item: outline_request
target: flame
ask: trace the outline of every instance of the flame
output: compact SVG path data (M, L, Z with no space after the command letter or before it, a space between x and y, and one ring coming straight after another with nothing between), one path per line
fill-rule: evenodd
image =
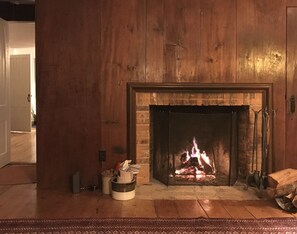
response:
M198 162L201 167L203 167L203 165L201 161L201 159L206 163L210 165L210 160L205 151L204 150L201 154L200 152L200 148L199 150L198 145L195 137L193 137L193 146L191 152L192 150L192 153L190 157L191 158L197 158Z
M181 158L181 165L182 165L180 169L176 169L175 172L176 175L188 174L190 171L192 175L192 171L196 176L196 179L200 179L206 176L206 174L210 174L214 172L216 170L212 169L214 168L211 164L210 158L207 155L205 151L202 151L202 154L198 146L198 144L195 137L193 137L193 145L190 152L188 150L184 152L184 153ZM195 159L197 160L192 160Z

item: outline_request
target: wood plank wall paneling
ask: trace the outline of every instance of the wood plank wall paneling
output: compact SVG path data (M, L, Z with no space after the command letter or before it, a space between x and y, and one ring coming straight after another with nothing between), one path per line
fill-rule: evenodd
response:
M297 110L293 113L290 106L290 99L293 95L297 103L297 67L296 63L297 59L297 44L296 46L297 36L296 28L297 22L297 5L294 7L288 7L287 10L287 104L288 106L286 124L286 138L287 136L286 145L286 167L290 167L297 168L297 146L296 142L297 136L297 123L296 112Z
M145 67L146 72L145 75L145 81L150 82L162 82L163 78L164 70L164 16L163 18L164 12L164 0L151 0L146 2L146 42L145 49L146 47Z
M103 165L107 168L114 166L116 162L121 162L127 158L126 151L127 151L126 140L126 83L133 81L145 82L145 9L146 5L144 0L131 0L127 1L117 0L102 0L101 25L102 30L101 39L101 57L102 61L100 75L101 73L100 82L101 95L100 105L102 116L101 124L102 130L101 134L100 145L106 150L108 161Z
M200 25L200 49L201 53L199 62L200 68L198 72L202 82L213 83L236 82L236 1L232 0L201 0Z
M71 11L69 11L69 1L43 1L36 4L37 14L36 26L37 30L36 45L37 71L37 108L38 113L37 136L38 187L62 187L70 190L71 175L77 170L81 172L83 183L92 183L98 172L98 157L96 152L98 148L98 140L100 131L99 96L99 71L98 66L100 61L98 36L96 34L100 35L99 29L93 30L99 23L100 8L96 1L84 1L79 4L71 4Z
M281 169L293 163L296 155L295 140L296 119L286 115L286 4L297 5L297 0L114 0L63 1L53 0L36 1L36 50L37 72L37 151L39 187L64 188L68 186L70 175L79 169L82 173L82 182L84 186L96 181L100 167L98 163L98 149L106 149L108 158L103 165L103 169L109 168L119 161L126 159L126 83L131 81L136 82L186 82L219 83L235 82L244 83L273 83L274 94L273 101L277 115L273 118L275 127L275 169ZM292 68L288 67L288 94L293 95L296 83L292 73ZM291 38L293 47L294 34L287 34ZM294 59L292 53L287 58ZM287 156L285 146L288 147Z
M164 78L164 82L184 82L193 81L196 79L199 69L198 64L200 52L200 41L199 37L200 27L200 2L193 0L166 0L164 3L164 27L165 31L164 40Z
M289 7L296 7L297 5L297 1L295 0L286 0L286 6Z
M277 170L285 167L285 89L286 85L285 80L285 57L286 52L285 47L286 40L285 35L285 5L283 1L275 0L248 1L244 0L239 0L237 3L237 81L240 82L264 83L262 82L273 83L274 94L273 99L273 108L276 114L270 111L271 123L271 128L274 122L274 135L273 139L269 139L270 144L275 140L274 155L274 160L269 162L269 169L273 168Z

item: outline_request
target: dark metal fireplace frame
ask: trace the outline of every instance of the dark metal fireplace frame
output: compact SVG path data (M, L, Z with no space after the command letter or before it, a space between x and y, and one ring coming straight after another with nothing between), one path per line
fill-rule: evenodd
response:
M139 93L207 93L243 93L256 92L262 94L262 109L267 108L267 110L273 110L273 97L272 93L273 85L270 83L223 83L219 84L207 83L127 83L127 153L128 159L130 159L134 162L136 162L136 94ZM267 160L267 165L266 172L273 172L274 158L272 150L274 143L272 140L269 146ZM272 136L273 132L274 131L270 131L270 139L274 139Z

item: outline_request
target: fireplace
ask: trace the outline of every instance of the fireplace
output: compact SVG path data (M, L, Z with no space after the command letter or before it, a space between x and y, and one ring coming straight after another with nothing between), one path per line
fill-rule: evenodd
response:
M254 113L265 108L271 108L271 92L272 88L270 84L189 84L185 83L173 84L131 83L127 84L128 96L128 158L141 165L141 170L137 177L137 184L147 184L156 179L167 185L232 185L239 179L244 179L251 170L253 141ZM258 147L258 157L257 164L253 166L261 169L262 159L262 123L260 118L256 134L259 142ZM272 161L270 144L265 171L269 170Z

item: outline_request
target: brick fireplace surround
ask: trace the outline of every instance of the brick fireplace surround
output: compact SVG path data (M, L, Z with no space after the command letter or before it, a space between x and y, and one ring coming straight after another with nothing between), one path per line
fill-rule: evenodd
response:
M151 179L150 160L151 155L150 148L150 114L149 109L150 105L182 105L205 106L249 106L248 110L247 119L243 125L240 124L238 133L238 158L239 176L244 178L251 168L252 149L254 121L254 112L265 108L272 110L272 84L211 84L189 83L168 84L154 83L127 83L128 110L128 157L134 162L141 165L141 169L137 177L137 184L149 184ZM261 159L262 150L262 121L259 117L257 136L258 136L258 156ZM272 160L271 155L271 145L270 143L267 157L268 169ZM258 160L258 168L261 169L261 161L262 160Z

